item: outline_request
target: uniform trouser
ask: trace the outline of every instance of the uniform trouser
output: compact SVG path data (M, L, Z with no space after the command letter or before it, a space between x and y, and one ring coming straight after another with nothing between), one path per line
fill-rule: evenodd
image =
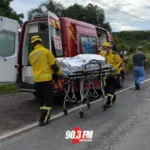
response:
M141 83L145 78L145 71L143 66L134 66L133 68L134 74L135 85L136 84L141 84Z
M114 102L116 98L115 92L117 87L117 85L119 81L119 77L121 76L117 75L113 75L115 76L111 75L106 77L105 76L104 81L105 93L107 96L107 100L106 105L108 105L112 104L113 100Z
M44 82L36 82L35 85L36 94L38 99L39 99L40 103L40 107L41 113L40 122L42 123L46 123L50 117L50 111L52 107L54 99L53 97L53 93L54 89L52 81L48 81Z

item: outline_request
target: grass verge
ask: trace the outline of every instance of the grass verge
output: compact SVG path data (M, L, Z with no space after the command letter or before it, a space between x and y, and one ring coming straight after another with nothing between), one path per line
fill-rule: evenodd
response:
M0 85L0 94L7 94L12 93L16 93L20 91L18 87L16 86L18 85L13 84L9 84L7 85Z

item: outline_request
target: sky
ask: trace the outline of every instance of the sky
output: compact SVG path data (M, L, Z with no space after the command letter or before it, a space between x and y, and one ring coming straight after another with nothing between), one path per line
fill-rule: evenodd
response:
M111 27L113 32L123 31L138 30L150 30L150 0L81 0L77 2L77 0L54 0L58 2L64 2L62 3L64 7L67 7L75 3L76 3L80 4L84 6L88 4L89 3L95 4L104 9L105 15L105 22L110 22ZM13 0L15 1L11 2L11 7L18 13L23 13L25 17L24 20L25 22L27 19L27 13L30 9L38 7L41 3L47 1L45 0Z

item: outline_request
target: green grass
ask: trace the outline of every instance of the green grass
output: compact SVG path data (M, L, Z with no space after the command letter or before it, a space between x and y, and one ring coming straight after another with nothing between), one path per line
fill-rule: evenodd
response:
M0 94L7 94L12 93L16 93L20 91L18 87L14 84L10 84L8 85L0 85Z
M129 61L126 66L126 73L128 73L132 72L133 63L132 62L132 58L133 54L130 54L129 57ZM146 54L147 60L147 61L144 65L145 68L150 68L150 53L148 52L144 52L145 56Z

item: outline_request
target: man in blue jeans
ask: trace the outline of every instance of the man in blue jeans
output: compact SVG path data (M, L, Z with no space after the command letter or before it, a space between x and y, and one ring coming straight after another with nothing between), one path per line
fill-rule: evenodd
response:
M143 52L143 47L141 46L138 47L138 51L137 53L133 55L132 59L133 63L133 69L134 73L135 85L136 90L139 90L140 89L140 85L143 80L145 79L145 75L144 62L148 61L147 60L146 57L143 53L142 50Z

